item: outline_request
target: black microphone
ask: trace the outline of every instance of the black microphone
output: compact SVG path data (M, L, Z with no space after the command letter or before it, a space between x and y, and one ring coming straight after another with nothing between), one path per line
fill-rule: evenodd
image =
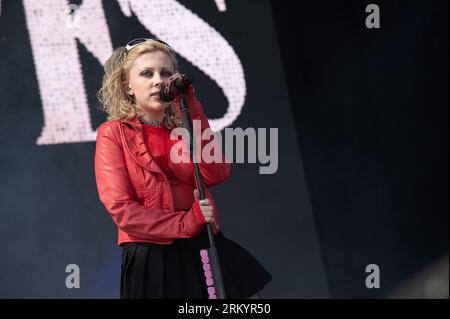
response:
M164 101L169 102L173 100L178 94L187 90L189 86L193 81L192 77L189 76L185 74L181 74L181 78L178 79L172 82L171 81L169 85L163 85L160 91L160 99Z

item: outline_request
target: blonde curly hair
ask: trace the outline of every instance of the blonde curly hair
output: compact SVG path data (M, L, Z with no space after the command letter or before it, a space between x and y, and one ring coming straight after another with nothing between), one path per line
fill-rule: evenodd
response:
M167 45L161 42L149 39L141 44L135 46L127 52L126 47L118 47L108 59L105 64L104 68L105 72L102 83L102 87L97 93L97 97L101 104L101 109L108 114L107 120L120 120L124 119L129 120L143 115L142 111L137 107L133 96L126 94L123 83L129 81L129 72L134 60L145 53L152 52L159 50L167 54L172 62L175 72L178 70L178 63L172 49ZM163 125L169 128L180 127L182 123L175 108L174 101L165 110L163 121Z

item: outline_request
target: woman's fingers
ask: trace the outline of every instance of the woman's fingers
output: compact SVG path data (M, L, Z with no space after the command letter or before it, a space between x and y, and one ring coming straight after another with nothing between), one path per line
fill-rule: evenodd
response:
M202 204L201 203L200 208L204 216L207 223L213 223L214 221L214 209L212 205L208 204Z
M207 212L208 213L203 213L205 218L205 221L208 223L213 223L214 221L214 216L212 212L211 213Z
M210 199L207 198L203 200L199 200L199 195L199 193L198 189L194 189L194 198L199 201L201 211L204 216L207 223L213 223L214 221L214 208Z

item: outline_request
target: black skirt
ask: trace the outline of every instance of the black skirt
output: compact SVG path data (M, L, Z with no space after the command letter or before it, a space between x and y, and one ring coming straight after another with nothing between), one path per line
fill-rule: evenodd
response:
M205 259L202 260L201 251L210 247L206 226L201 234L195 237L175 240L171 245L165 245L146 243L129 243L123 244L120 292L122 299L163 298L180 298L209 299L208 286L212 284L208 280L207 267L204 266ZM219 232L215 237L215 241L222 272L226 298L246 298L263 289L265 285L271 281L271 275L248 251Z

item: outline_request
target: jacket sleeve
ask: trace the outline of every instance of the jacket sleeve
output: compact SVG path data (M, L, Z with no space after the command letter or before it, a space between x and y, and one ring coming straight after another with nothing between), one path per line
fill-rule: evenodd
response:
M125 232L133 236L145 239L167 239L188 238L200 233L205 223L203 216L198 206L194 204L188 212L146 207L136 201L134 189L129 176L120 139L116 134L111 126L103 124L98 129L95 154L95 178L100 199L118 227Z
M201 141L201 148L197 147L197 151L199 155L197 158L201 158L199 162L199 167L204 184L207 188L218 184L229 178L230 174L230 163L222 153L221 148L215 141L211 142L215 137L211 136L207 139L196 139ZM203 107L196 95L193 87L191 83L185 95L188 104L188 108L191 119L191 121L200 120L201 126L201 131L202 137L205 130L210 130L210 126L207 118L203 111ZM222 159L218 162L206 163L200 155L205 146L213 142L217 147L212 148L211 156ZM181 116L179 97L177 96L175 105L178 113ZM216 149L221 154L215 154Z

